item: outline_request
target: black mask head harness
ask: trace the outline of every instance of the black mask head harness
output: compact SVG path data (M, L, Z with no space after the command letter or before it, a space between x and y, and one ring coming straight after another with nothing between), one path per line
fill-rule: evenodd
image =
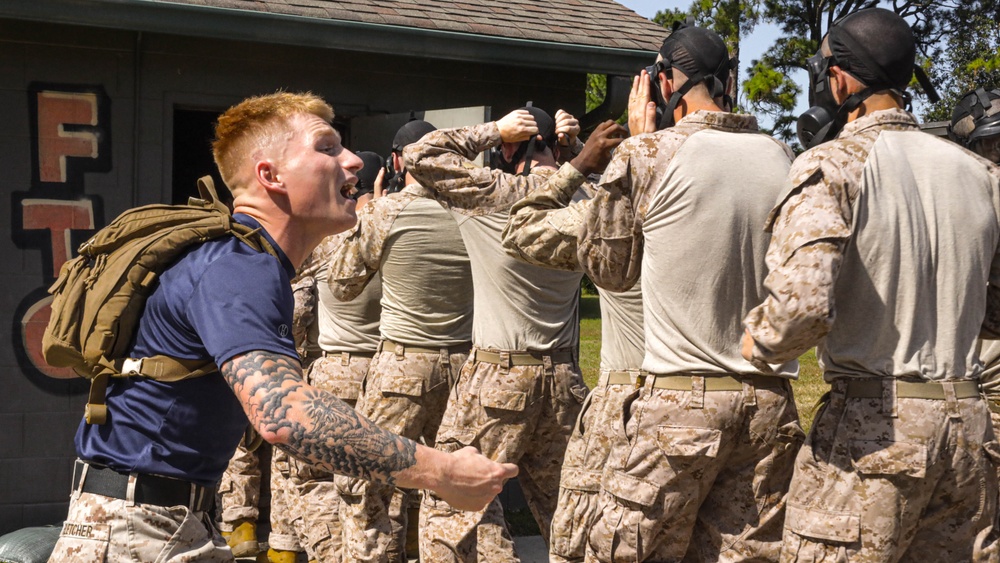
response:
M694 26L692 17L686 23L675 23L672 33L664 41L660 49L661 60L646 68L651 81L651 92L653 100L657 106L657 129L663 129L674 125L674 111L685 94L699 84L704 83L712 98L723 97L725 106L732 107L732 100L726 93L725 86L728 81L730 71L738 65L737 59L728 57L728 50L722 38L714 31ZM687 81L672 93L669 100L664 100L660 87L658 76L662 71L670 78L675 67L688 77Z
M374 192L374 184L379 171L383 166L384 160L379 154L369 151L358 151L357 155L362 161L364 165L357 175L356 191L351 197L356 200L366 194Z
M538 128L538 135L542 135L542 141L537 140L537 136L521 142L509 160L504 157L502 151L496 150L494 159L495 167L509 174L516 174L516 167L523 159L525 163L521 175L527 176L530 172L532 156L536 150L542 150L546 147L551 148L555 146L557 139L554 120L548 113L541 109L533 106L529 100L526 106L519 109L530 112Z
M831 55L824 55L822 50L807 60L810 108L798 118L797 133L800 141L805 148L811 148L835 137L846 123L848 115L874 93L888 90L903 98L905 107L909 111L912 98L905 90L914 73L931 102L940 100L929 79L920 67L915 65L915 42L909 25L894 12L880 8L868 8L845 16L832 25L825 41ZM836 101L830 84L830 69L833 65L852 75L866 86L861 91L853 93L840 105Z
M412 118L411 112L411 119L398 130L393 139L392 146L392 153L400 155L405 147L417 141L429 132L435 131L436 127L426 121ZM391 156L386 163L386 177L385 184L387 193L397 193L405 187L405 169L396 169Z

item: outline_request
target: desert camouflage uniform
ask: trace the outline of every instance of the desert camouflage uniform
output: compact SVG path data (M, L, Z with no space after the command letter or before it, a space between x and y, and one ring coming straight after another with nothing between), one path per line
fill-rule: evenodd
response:
M219 490L221 505L221 528L225 531L231 531L240 520L256 521L259 516L259 506L261 471L259 465L261 452L248 450L244 440L238 446L221 480ZM301 513L294 510L292 505L296 495L292 491L293 485L286 481L290 478L289 456L276 448L272 449L269 444L263 443L259 447L271 449L271 466L269 486L271 491L270 524L269 545L277 550L302 551L295 523ZM295 303L293 313L293 336L305 371L311 359L307 351L309 347L309 327L315 325L315 263L310 257L292 282Z
M271 457L270 482L271 493L269 547L274 550L294 552L307 552L312 560L312 553L306 549L308 527L306 520L308 513L300 499L294 480L293 462L291 456L280 448L273 448ZM314 324L316 313L316 287L315 276L316 262L311 255L299 269L291 282L294 300L292 334L302 365L304 374L308 374L309 364L316 357L308 355L310 326Z
M382 303L381 342L365 382L365 392L357 407L359 412L382 428L433 447L451 384L469 355L472 321L472 283L468 257L453 217L429 195L433 193L417 184L411 184L398 193L374 200L359 217L357 225L330 264L330 290L340 299L356 296L372 280L381 276L383 291ZM405 545L409 507L416 504L415 492L340 476L336 483L343 494L344 560L363 562L406 561Z
M550 562L583 561L588 533L597 512L597 502L601 479L614 436L620 431L622 405L626 397L634 391L644 356L641 284L635 284L633 288L621 293L599 290L602 322L601 371L597 385L589 393L569 440L561 471L559 497L550 532ZM571 202L577 189L575 182L564 181L566 174L573 175L572 169L563 169L552 177L548 183L514 205L504 232L503 244L508 253L530 263L571 271L580 270L577 254L577 241L587 209L593 199Z
M326 390L353 407L357 403L363 381L378 343L381 285L377 278L354 299L345 303L335 299L329 288L329 265L334 256L343 251L349 232L325 238L300 268L293 285L296 301L295 322L293 329L304 362L306 381L320 390ZM288 456L282 452L276 470L287 475L283 505L287 507L299 545L307 552L310 560L338 562L343 560L341 514L342 500L337 490L332 473L317 468L313 465Z
M577 246L580 263L596 285L615 291L632 287L642 270L646 351L642 368L648 374L624 401L622 430L613 441L602 481L600 511L590 532L586 560L615 561L724 561L776 559L780 547L784 502L795 452L803 438L788 379L797 376L797 364L775 366L776 376L763 375L739 355L740 319L763 299L763 265L768 236L760 229L784 182L792 155L786 146L758 132L754 116L699 111L687 116L670 129L629 138L620 145L603 176Z
M1000 436L1000 340L980 340L978 355L984 367L981 377L981 385L986 398L995 435ZM997 469L1000 479L1000 464Z
M527 177L479 167L472 160L481 152L502 143L495 122L471 127L434 131L404 149L405 168L423 185L435 189L437 198L452 211L470 255L475 294L473 350L454 387L439 430L437 447L448 452L473 445L493 460L519 464L518 479L543 536L547 539L557 501L559 471L569 436L587 390L577 364L578 323L575 316L581 274L547 269L517 261L505 254L499 242L511 205L542 184L553 171L535 167ZM433 494L425 493L420 516L420 556L427 561L517 561L498 499L479 512L457 512Z
M70 509L55 549L48 560L52 563L84 562L93 563L131 561L174 563L217 562L233 563L234 559L231 551L220 534L211 532L214 528L207 512L193 512L184 506L164 507L136 503L126 499L118 499L77 491L72 492Z
M802 154L790 171L791 182L768 221L774 235L767 257L769 298L746 317L746 325L756 343L753 353L756 360L773 362L795 357L825 337L819 356L826 380L832 384L831 397L817 416L807 442L798 455L789 495L781 561L843 560L885 562L902 560L961 561L995 559L996 474L991 464L998 451L987 408L976 387L981 368L973 345L981 329L998 335L1000 260L996 256L1000 227L1000 174L966 156L972 154L946 141L921 133L913 115L898 109L873 112L847 124L837 138Z
M256 522L259 516L259 506L261 479L260 456L258 451L248 451L245 441L241 441L224 473L219 486L220 518L220 527L222 531L230 532L242 521ZM270 446L262 443L260 447Z

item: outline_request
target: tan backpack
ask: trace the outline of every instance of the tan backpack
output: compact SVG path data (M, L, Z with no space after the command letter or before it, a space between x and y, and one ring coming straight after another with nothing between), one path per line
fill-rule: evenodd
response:
M64 263L57 280L48 291L54 296L50 319L42 340L42 354L51 366L72 368L80 375L91 380L90 395L86 410L87 423L104 424L106 417L105 395L109 377L143 376L162 381L176 381L219 371L213 362L179 359L161 355L138 359L126 358L126 351L134 336L147 298L155 288L160 274L190 246L231 234L253 248L277 256L276 252L260 232L235 222L226 206L220 202L210 175L198 181L201 199L191 198L188 205L148 205L126 211L80 246L77 257Z

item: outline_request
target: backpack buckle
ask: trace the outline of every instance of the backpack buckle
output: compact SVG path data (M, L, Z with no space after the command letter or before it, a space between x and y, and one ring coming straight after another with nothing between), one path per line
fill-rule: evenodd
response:
M123 362L122 367L122 374L129 376L136 376L141 374L142 363L143 359L126 358Z

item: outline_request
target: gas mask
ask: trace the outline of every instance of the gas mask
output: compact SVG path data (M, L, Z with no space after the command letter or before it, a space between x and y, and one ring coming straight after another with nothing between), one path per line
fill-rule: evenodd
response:
M871 89L866 89L862 92L854 95L844 104L837 104L832 91L829 70L836 62L833 57L825 57L820 52L807 59L807 68L809 75L809 102L811 107L797 119L797 134L802 145L808 149L836 137L845 124L847 115L872 93ZM852 107L848 108L848 102L853 102Z
M656 104L656 115L657 131L674 125L674 111L682 99L691 89L700 84L706 84L711 98L724 97L724 105L732 106L732 100L725 93L725 83L728 78L729 71L737 66L738 62L735 58L729 58L724 42L716 33L702 28L695 27L693 19L689 18L687 22L674 24L673 33L665 39L660 51L662 59L645 69L650 79L651 98ZM685 73L689 79L671 94L669 101L663 98L658 76L662 72L671 80L674 66Z
M385 173L383 181L384 190L386 194L396 193L402 190L405 186L405 170L396 170L393 160L392 153L385 161Z
M888 61L874 57L866 43L859 42L844 26L850 26L848 19L863 18L852 23L861 22L870 17L878 18L885 12L891 18L899 18L882 8L867 8L848 15L834 22L824 42L831 54L823 55L823 49L807 60L810 108L797 119L797 134L802 145L808 149L835 138L847 122L848 116L875 92L888 91L894 93L903 101L904 108L909 111L912 98L905 90L911 76L915 76L932 103L939 99L929 79L920 67L914 64L911 49L909 56L904 56L908 47L899 43L901 53ZM866 86L860 91L851 94L839 105L834 96L831 83L831 69L834 65ZM904 66L897 61L908 59Z

